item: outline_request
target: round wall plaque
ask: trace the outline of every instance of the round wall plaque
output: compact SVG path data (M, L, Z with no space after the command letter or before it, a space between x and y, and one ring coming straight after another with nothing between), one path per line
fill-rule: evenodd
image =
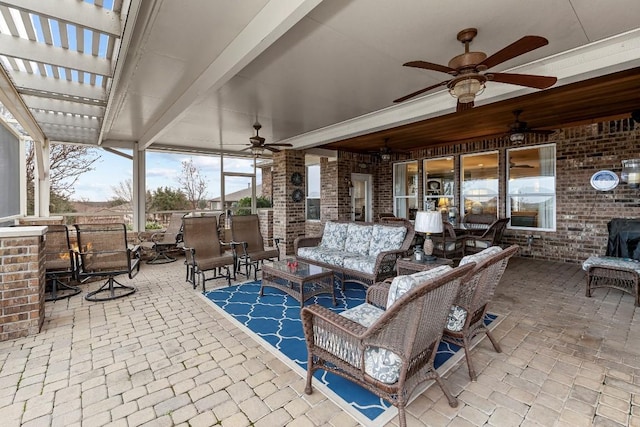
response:
M602 170L593 174L591 178L590 182L593 188L600 191L608 191L614 189L618 185L619 181L619 177L614 172L607 170Z
M302 175L298 172L294 172L291 176L291 183L296 186L298 186L302 185L302 180L303 182Z
M304 196L304 192L300 189L295 189L292 193L292 198L294 202L299 202L303 200Z

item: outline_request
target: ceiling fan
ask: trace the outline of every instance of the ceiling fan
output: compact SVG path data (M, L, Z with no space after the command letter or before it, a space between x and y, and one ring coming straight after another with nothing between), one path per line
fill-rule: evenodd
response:
M515 120L510 126L508 133L509 138L511 142L518 143L524 141L526 134L531 134L550 135L556 132L553 130L540 130L532 129L528 127L526 122L520 120L519 117L524 110L518 109L513 111L514 116Z
M262 155L265 149L266 149L272 152L280 152L281 150L274 147L291 147L294 145L287 143L265 143L265 138L259 136L259 131L262 126L257 120L252 127L256 130L256 135L249 138L250 142L249 146L241 151L250 150L255 157Z
M541 89L545 89L556 83L556 77L523 74L503 73L485 73L486 70L518 56L524 54L548 44L548 39L538 36L525 36L488 57L484 52L475 52L469 51L469 45L477 33L477 29L473 28L461 30L457 35L457 39L465 45L465 52L451 59L447 66L437 64L419 60L405 63L404 66L449 73L452 78L409 94L395 100L396 103L404 101L441 86L446 86L453 97L458 99L457 106L457 111L467 110L473 107L475 96L484 91L486 81L493 81Z
M389 138L385 138L384 141L384 146L379 149L380 150L374 151L370 151L370 155L371 154L381 160L379 161L387 162L391 159L391 155L397 151L390 149L388 145ZM403 153L405 152L400 152Z

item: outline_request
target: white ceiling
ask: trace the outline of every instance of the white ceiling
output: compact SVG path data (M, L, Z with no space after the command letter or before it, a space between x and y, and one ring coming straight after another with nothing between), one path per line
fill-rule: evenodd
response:
M79 108L92 112L83 116L55 115L58 107L48 95L48 108L35 110L42 102L28 85L50 84L53 79L15 69L5 60L3 66L44 135L50 140L125 147L139 141L139 148L238 152L246 147L256 118L263 126L260 134L269 142L292 142L295 148L306 148L454 111L456 102L447 92L437 91L396 106L392 100L449 78L446 74L401 66L405 62L418 59L446 65L452 57L464 52L464 46L455 39L458 31L473 26L479 31L470 48L490 55L526 35L538 35L547 38L550 44L490 69L496 72L505 71L558 76L558 86L640 65L640 0L539 0L519 3L512 0L461 0L446 2L434 0L250 0L234 1L212 0L131 0L122 2L123 13L104 11L111 18L120 20L121 35L114 38L116 47L105 87L101 87L103 104L82 103ZM484 93L477 98L476 105L530 93L535 90L490 81ZM43 17L54 15L36 0L0 1L0 12L21 7ZM77 12L57 19L82 22L95 12L74 0L57 0ZM16 113L20 123L28 119L3 83L0 100ZM7 58L16 53L6 42L19 42L20 35L3 33L0 54ZM55 91L76 90L88 84L65 80ZM53 48L52 57L64 48Z

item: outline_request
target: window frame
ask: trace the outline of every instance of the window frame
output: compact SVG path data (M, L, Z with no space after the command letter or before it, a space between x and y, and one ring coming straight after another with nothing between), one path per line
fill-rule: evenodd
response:
M321 165L318 163L311 164L305 165L305 171L306 175L305 184L305 221L321 221L321 192L322 188L321 171ZM309 169L312 168L316 168L317 166L318 172L318 196L316 197L310 196L309 189L310 180L309 177L310 176ZM318 218L309 218L309 200L318 200Z
M464 174L464 158L476 156L494 154L496 157L496 176L498 187L495 194L496 200L496 211L495 215L497 220L499 216L501 203L500 190L500 150L490 150L492 151L469 153L460 155L459 177L460 195L459 214L461 219L467 215L465 204L465 192L464 185L465 181Z
M456 203L455 160L454 156L448 155L450 156L446 156L431 158L423 158L422 163L423 189L423 210L428 211L428 200L436 200L435 207L436 211L442 208L438 208L438 202L440 198L444 198L449 199L449 207L457 207ZM441 188L440 194L436 196L427 194L430 190L429 183L432 179L428 178L427 162L432 161L437 161L440 160L449 160L451 163L451 168L452 172L450 172L452 181L451 194L447 195L444 188ZM439 184L444 185L441 180Z
M419 210L418 197L418 187L420 171L419 168L420 165L419 160L415 159L416 160L411 160L399 162L392 163L392 172L393 176L392 179L393 189L392 193L393 201L393 211L394 215L398 216L398 200L408 200L413 199L415 202L416 211ZM405 167L412 163L416 165L416 188L413 194L401 195L396 195L396 167L401 165L405 165ZM410 208L408 208L407 215L406 219L410 219Z
M511 217L511 198L516 196L520 197L529 195L530 196L549 196L553 198L553 209L552 213L553 221L553 226L550 228L538 227L516 226L511 225L511 221L509 222L508 229L530 231L556 232L557 226L557 147L555 143L546 143L548 144L543 144L521 147L513 147L507 149L505 159L506 163L505 196L506 200L505 207L505 212ZM511 151L538 149L543 147L553 147L554 151L553 156L553 167L554 189L554 193L524 193L512 194L510 191L510 169L509 164Z

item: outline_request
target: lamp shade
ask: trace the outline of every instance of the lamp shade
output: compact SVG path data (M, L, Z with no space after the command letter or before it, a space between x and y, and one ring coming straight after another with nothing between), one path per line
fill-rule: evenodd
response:
M416 215L415 224L415 231L425 233L440 233L443 231L443 227L442 216L441 212L422 211L418 211Z

